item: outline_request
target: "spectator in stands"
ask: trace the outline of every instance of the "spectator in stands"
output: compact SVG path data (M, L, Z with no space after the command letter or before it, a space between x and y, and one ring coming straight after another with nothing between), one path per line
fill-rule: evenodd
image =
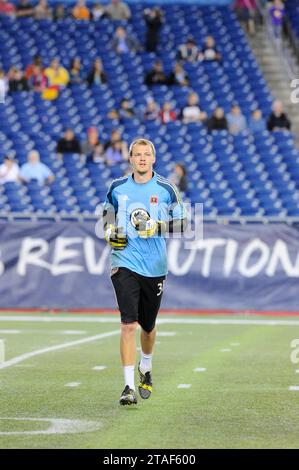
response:
M130 119L135 117L135 112L131 104L129 99L125 98L121 101L119 112L119 116L121 120L125 120Z
M279 41L281 39L281 35L284 17L285 15L285 11L283 3L279 0L274 0L272 6L270 6L269 11L269 15L273 30L275 38Z
M159 118L159 107L158 105L153 98L151 98L147 100L147 102L146 107L144 113L144 120L148 121L152 121L160 119Z
M127 35L127 33L125 29L121 26L119 26L116 30L113 39L112 46L116 53L119 54L125 54L138 51L139 47L139 45L135 39L131 36Z
M234 7L239 18L241 23L244 24L245 29L247 29L247 30L250 35L254 35L255 33L255 20L256 16L257 8L256 0L236 0L234 4Z
M192 62L196 62L198 59L199 50L193 37L188 37L187 42L181 45L180 44L177 54L177 60L184 61Z
M208 36L205 41L205 43L202 49L199 53L198 58L201 61L220 61L221 59L221 55L217 49L214 38L212 36Z
M107 118L110 120L115 121L119 121L119 111L116 109L114 108L110 110L107 114Z
M55 21L64 20L66 17L66 12L65 8L63 4L56 4L54 10L53 14L53 18Z
M8 77L9 92L16 92L29 91L29 86L24 74L21 70L16 67L11 67L11 68L8 73Z
M147 52L156 52L159 39L159 33L161 28L163 24L163 18L161 9L158 6L153 8L146 8L144 11L144 18L146 25L146 29L145 48Z
M39 3L35 6L34 11L34 18L38 20L45 19L52 19L53 17L52 9L48 6L47 1L48 0L39 0Z
M90 20L91 16L90 10L86 7L85 0L77 0L77 3L72 10L72 15L74 19L79 20Z
M174 172L170 177L171 182L176 185L180 192L186 193L188 188L187 174L186 169L184 165L180 163L176 163L174 168Z
M29 183L31 181L38 181L39 184L50 184L54 180L54 176L52 172L48 167L40 161L40 157L39 152L35 150L31 150L28 155L27 159L27 163L26 163L21 166L20 175L21 181L25 183Z
M117 129L113 129L111 133L109 141L105 145L105 149L107 161L107 165L112 165L123 161L127 161L129 157L127 144L121 137L120 133Z
M194 122L201 122L205 120L206 120L207 116L205 112L201 111L200 107L199 106L199 97L197 93L193 92L191 93L190 93L188 97L188 101L186 105L182 110L181 114L183 122L186 124Z
M176 62L173 71L171 72L169 76L168 83L169 85L188 86L189 84L189 79L187 74L180 62Z
M145 82L148 86L153 85L164 85L168 84L168 80L166 75L164 71L162 62L160 60L156 60L153 65L153 68L146 74L145 78Z
M15 162L14 155L12 154L7 154L4 158L3 162L0 166L0 184L4 184L10 182L20 182L20 170L19 165Z
M107 6L105 10L107 15L109 19L114 20L129 20L131 17L131 12L127 4L119 0L111 0L110 4Z
M240 107L235 103L231 106L231 110L229 114L227 115L227 119L230 133L236 135L246 130L247 126L246 120L245 116L242 113Z
M96 2L93 6L91 11L92 19L95 21L97 21L107 16L105 9L105 8L100 2Z
M33 62L27 66L25 73L25 78L28 80L30 80L31 76L34 74L36 66L37 67L41 67L42 69L42 60L41 56L37 55L35 55L33 59Z
M277 100L273 102L272 111L267 121L267 128L270 132L271 131L290 130L291 126L291 123L287 116L283 111L283 105L281 101Z
M254 133L259 132L263 132L265 129L266 131L266 125L265 121L262 117L262 114L260 109L257 109L252 112L251 117L249 121L249 130Z
M107 77L104 71L102 61L100 58L96 58L94 62L93 66L87 77L87 81L89 86L95 85L99 85L107 83Z
M166 124L170 122L175 121L177 117L171 102L165 102L162 107L162 108L159 113L159 117L161 121L162 124Z
M99 133L97 128L95 127L89 127L87 131L87 140L82 143L81 148L81 153L85 155L85 156L89 156L93 154L95 147L101 143L99 139Z
M32 4L27 0L19 0L19 2L16 6L16 14L17 18L26 17L33 17L34 13L34 8Z
M69 75L67 70L61 65L60 64L59 60L57 58L52 60L50 66L45 69L45 74L48 80L48 83L50 87L56 87L60 90L64 88L68 85L69 81Z
M81 152L81 148L80 144L71 128L66 128L64 133L62 137L58 140L56 150L57 153L59 158L61 158L63 153L64 154L69 153L73 153L80 154Z
M44 72L40 66L35 66L35 67L28 82L29 86L34 92L41 93L47 88L47 78Z
M214 111L212 115L209 119L207 123L207 127L209 132L216 130L228 130L228 123L226 118L224 114L224 110L220 107L217 107Z
M13 3L11 3L7 0L0 0L0 15L14 17L15 15L15 7Z
M117 142L112 143L107 149L105 153L107 165L111 166L114 165L121 163L127 160L128 159L124 158L123 149L121 141L117 141Z
M99 143L95 146L95 147L91 154L88 155L86 160L87 162L100 163L107 163L106 159L106 155L103 144Z
M113 143L117 141L122 141L127 147L127 144L122 139L120 131L118 129L114 129L111 131L110 138L105 144L105 149L106 149Z
M84 79L82 71L81 62L81 61L80 57L76 57L72 59L70 66L70 73L69 71L70 78L69 85L74 85L83 83Z

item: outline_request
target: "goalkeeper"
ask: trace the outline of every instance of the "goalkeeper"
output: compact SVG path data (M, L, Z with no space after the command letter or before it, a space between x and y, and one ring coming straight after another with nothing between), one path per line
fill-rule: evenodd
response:
M120 349L125 385L119 401L121 405L129 405L137 403L134 378L136 358L136 329L139 323L141 329L140 341L141 345L141 357L138 368L139 376L139 393L142 399L150 398L152 390L152 356L156 333L155 322L160 307L167 270L167 254L165 237L170 233L182 233L187 223L185 209L177 188L167 180L153 171L156 155L153 143L145 139L136 139L131 145L129 150L130 162L133 170L130 175L113 181L108 191L103 214L104 218L105 239L112 246L111 259L111 277L121 316L121 328Z

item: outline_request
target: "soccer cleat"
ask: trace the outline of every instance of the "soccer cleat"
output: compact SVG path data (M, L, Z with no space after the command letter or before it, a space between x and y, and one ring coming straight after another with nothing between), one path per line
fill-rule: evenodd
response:
M140 371L140 366L138 366L138 371L140 375L140 382L138 387L139 393L142 399L147 399L151 396L152 388L152 383L151 372L149 371L144 374Z
M132 389L127 385L126 386L122 393L119 401L120 405L128 405L137 404L137 397L135 391Z

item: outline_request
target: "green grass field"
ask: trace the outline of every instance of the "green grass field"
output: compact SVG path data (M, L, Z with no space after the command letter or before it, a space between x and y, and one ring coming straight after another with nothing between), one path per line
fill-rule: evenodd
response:
M122 371L119 362L119 325L117 316L85 315L21 315L13 317L2 313L0 317L0 337L5 343L5 362L0 365L0 448L96 448L101 449L158 448L299 448L299 391L290 391L289 386L299 386L299 376L296 372L296 365L291 362L291 341L299 336L299 321L296 317L218 316L177 316L161 315L155 352L153 376L155 389L149 401L140 400L136 407L119 407L118 401L123 385ZM189 388L177 388L181 384L189 385ZM94 366L106 366L95 371ZM203 367L205 371L193 371Z

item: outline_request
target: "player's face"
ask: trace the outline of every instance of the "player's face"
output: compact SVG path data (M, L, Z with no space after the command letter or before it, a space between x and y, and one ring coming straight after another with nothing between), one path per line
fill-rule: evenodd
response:
M141 174L145 174L151 171L155 160L152 149L150 145L135 145L132 151L132 155L130 158L130 162L133 168L133 170Z

